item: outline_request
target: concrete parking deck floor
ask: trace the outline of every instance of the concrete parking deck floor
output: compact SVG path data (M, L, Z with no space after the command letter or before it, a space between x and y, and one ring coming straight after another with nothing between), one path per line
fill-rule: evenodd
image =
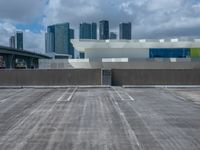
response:
M181 89L171 88L123 88L119 87L101 88L86 88L68 87L70 88L40 89L33 89L29 88L19 89L0 89L0 149L3 150L200 150L200 105L196 102L200 96L200 89L196 88ZM196 96L192 98L191 93Z

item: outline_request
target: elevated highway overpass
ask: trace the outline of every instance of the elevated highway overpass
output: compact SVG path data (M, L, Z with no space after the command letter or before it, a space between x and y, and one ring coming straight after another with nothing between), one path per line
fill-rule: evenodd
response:
M0 46L0 55L1 61L0 68L4 68L11 69L20 67L25 68L31 69L38 68L38 63L39 59L50 59L50 57L42 54L32 52L25 50L20 50L4 46Z

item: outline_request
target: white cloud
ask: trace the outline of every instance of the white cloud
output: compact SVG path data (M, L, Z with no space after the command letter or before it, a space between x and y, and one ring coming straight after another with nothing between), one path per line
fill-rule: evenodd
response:
M17 28L12 24L17 23L26 23L35 22L39 23L38 18L42 18L42 24L45 26L56 23L65 22L70 22L71 27L76 29L76 35L78 33L79 22L99 22L99 20L106 19L110 20L111 31L118 31L119 22L131 21L133 25L133 38L158 38L177 37L186 36L193 37L200 36L200 30L198 29L200 26L200 5L199 0L124 0L0 0L0 36L1 34L0 44L8 45L8 39ZM44 51L44 31L37 33L30 31L24 33L25 40L24 41L25 48L30 49L39 49L40 51Z
M36 52L40 53L44 53L44 31L38 32L40 33L35 33L29 30L27 30L23 32L24 34L24 49L25 49ZM0 35L3 35L0 38L0 45L9 46L9 38L13 35L15 34L16 28L13 24L9 23L0 23Z
M45 13L44 24L46 25L53 24L61 22L70 22L73 26L76 25L85 20L92 20L98 17L99 12L98 7L99 7L98 0L75 0L71 1L67 0L49 0L49 3L47 7L46 8Z
M72 26L78 29L79 22L86 21L90 22L95 21L97 22L102 19L106 19L110 20L111 28L116 29L119 23L125 21L131 21L133 24L133 37L137 38L142 37L148 34L148 38L154 38L154 32L157 30L162 31L164 38L166 31L167 33L170 29L172 30L171 35L167 34L165 35L172 36L176 36L176 29L178 28L192 31L190 32L195 34L193 35L197 37L197 33L192 32L193 28L200 25L198 21L200 17L200 10L196 8L200 6L197 0L193 0L189 1L185 0L131 0L72 0L50 0L46 10L46 18L44 19L45 25L52 24L60 22L70 22ZM184 30L182 30L182 34L185 35ZM178 32L177 36L181 36Z
M10 21L30 22L32 22L36 20L40 17L42 16L40 15L44 13L43 12L45 5L46 0L0 0L0 16L1 20Z
M148 8L153 11L158 10L162 10L164 9L166 11L170 11L174 9L180 9L182 5L183 0L150 0L148 1L149 5L148 3Z
M134 2L129 1L127 2L123 2L125 3L120 4L119 9L123 11L129 15L133 15L133 13L134 13L132 8L129 6Z
M15 26L11 25L13 24L7 23L0 23L0 36L1 34L0 39L0 45L4 45L8 46L9 44L9 37L14 34L14 33L16 30Z
M26 30L24 33L24 48L31 51L39 53L45 53L45 32L43 31L38 32L40 33L35 33L29 30Z

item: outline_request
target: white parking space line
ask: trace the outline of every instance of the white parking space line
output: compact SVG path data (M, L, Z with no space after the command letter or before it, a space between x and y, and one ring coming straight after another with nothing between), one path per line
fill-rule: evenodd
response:
M0 103L4 103L5 101L9 99L10 98L6 98L2 100L0 100Z
M126 93L131 100L134 101L135 99L127 93Z
M115 88L111 87L115 92L116 94L117 92L117 94L120 98L122 100L124 99L122 97L117 90Z
M71 100L78 88L79 87L76 87L68 98L67 101L71 101Z
M57 101L62 101L63 97L67 94L70 88L69 88L65 91L67 92L65 92L59 97Z
M171 95L175 97L184 101L186 101L186 99L184 97L180 96L175 93L173 92L175 91L168 89L170 88L165 87L167 88L164 88L164 90L168 91Z
M69 87L66 91L66 93L65 91L57 101L60 102L67 102L71 101L71 100L78 88L79 87L75 87L72 93L68 93L70 89ZM65 94L70 94L70 95L65 101L64 97L67 95Z
M122 110L121 110L117 101L113 101L115 105L114 104L115 109L119 112L121 120L123 120L123 122L122 122L124 126L126 129L125 131L127 135L128 135L131 140L130 139L130 143L132 147L132 149L138 148L136 149L142 150L142 148L137 137L135 132L131 127L128 121L125 116L125 115ZM115 99L112 93L109 91L110 94L113 99ZM134 141L136 142L136 147L134 142ZM115 90L113 87L112 88Z
M0 103L3 103L8 100L21 94L21 91L23 91L23 89L19 89L21 90L17 91L13 94L9 96L8 97L1 100L0 99ZM24 89L24 91L25 91L25 90Z
M116 92L114 93L118 93L117 94L120 98L122 100L129 100L133 101L136 100L125 91L124 90L123 88L119 88L122 90L120 91L124 93L123 94L127 95L128 98L126 99L121 96L120 92L113 87L110 87Z
M186 99L180 96L176 95L175 94L176 97L182 100L186 101Z

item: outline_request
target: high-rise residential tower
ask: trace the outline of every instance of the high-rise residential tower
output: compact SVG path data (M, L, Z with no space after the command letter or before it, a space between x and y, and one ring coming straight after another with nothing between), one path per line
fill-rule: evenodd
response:
M15 36L11 36L9 40L9 44L11 48L15 48Z
M65 54L73 56L72 57L72 59L74 55L73 50L69 49L72 48L70 40L72 36L73 38L74 36L74 30L70 29L70 27L69 23L60 23L62 24L58 24L52 25L47 27L47 32L45 36L45 39L46 53L64 54Z
M82 39L97 39L97 25L98 24L94 23L89 24L91 23L81 23L80 26L79 32L80 30L79 38Z
M49 33L45 33L45 47L46 53L51 53L55 52L55 48L54 43L55 45L54 34L50 32Z
M73 44L72 45L71 40L70 43L69 53L72 57L73 59L75 56L75 54ZM70 29L70 40L72 39L74 39L75 36L74 29Z
M74 33L74 29L70 29L70 39L74 39L75 35Z
M80 30L79 38L82 39L91 39L91 24L87 23L81 23L80 26L79 32Z
M92 36L91 34L91 39L97 39L97 24L96 23L92 23L91 26L91 30L92 34L91 32Z
M53 25L49 26L47 28L47 33L45 35L45 45L46 53L51 53L55 52L55 26Z
M70 32L69 23L64 23L62 24L56 24L55 27L55 53L60 54L69 54L70 42Z
M99 38L100 40L104 40L109 39L109 21L105 20L101 20L103 21L100 21L99 26Z
M17 31L15 35L15 40L16 48L20 50L23 50L23 32L19 31Z
M120 39L131 40L132 38L132 25L129 21L129 23L121 23L119 26L119 30L120 38L119 36Z
M80 26L79 32L80 30L79 38L82 39L97 39L97 24L95 23L81 23ZM80 58L84 58L85 57L84 53L80 53Z

